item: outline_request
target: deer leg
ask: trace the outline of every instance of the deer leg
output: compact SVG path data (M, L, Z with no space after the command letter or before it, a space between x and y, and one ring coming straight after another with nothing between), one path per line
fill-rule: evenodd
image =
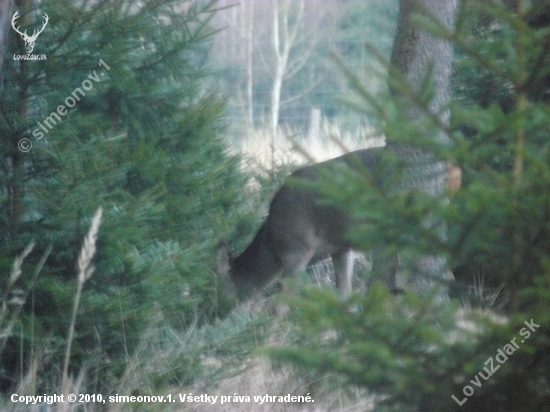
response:
M283 280L288 279L296 280L297 274L301 271L305 270L308 264L313 257L314 251L306 250L301 249L293 252L286 255L283 261L282 285L281 292L283 295L290 296L295 291ZM278 303L276 306L276 312L279 317L283 317L288 311L288 306L283 303Z
M353 258L353 253L350 249L349 251L340 254L332 255L332 259L333 265L335 272L336 284L337 288L341 295L341 296L346 297L350 295L352 290L351 284L352 280L353 268L354 261Z

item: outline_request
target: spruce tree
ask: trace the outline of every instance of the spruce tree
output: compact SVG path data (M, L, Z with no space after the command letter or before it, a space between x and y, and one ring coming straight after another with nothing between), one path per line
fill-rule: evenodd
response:
M222 218L242 194L243 178L237 170L237 161L225 155L222 140L224 126L221 118L224 103L210 80L205 64L212 32L208 23L214 12L215 2L170 1L70 2L51 0L43 2L18 1L14 6L29 33L47 12L49 22L38 38L33 53L47 55L47 60L36 61L18 60L11 56L25 54L24 43L14 30L9 32L4 62L0 122L0 272L7 275L13 259L32 239L37 247L24 263L30 273L46 250L51 250L35 281L25 272L18 281L20 287L29 292L21 318L22 328L4 342L0 354L5 370L3 385L11 386L24 374L30 360L19 351L21 341L27 354L38 350L37 341L49 347L50 362L42 366L42 376L55 375L64 349L75 285L76 261L92 215L99 205L104 211L94 263L97 269L85 285L77 321L71 368L75 375L87 354L95 353L94 371L104 377L122 373L125 358L137 347L144 331L154 322L174 328L211 320L221 310L209 261Z

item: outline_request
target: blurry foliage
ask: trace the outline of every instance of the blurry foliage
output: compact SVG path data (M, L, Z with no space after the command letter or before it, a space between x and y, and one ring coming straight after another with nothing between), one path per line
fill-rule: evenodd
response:
M34 53L48 55L45 61L4 60L4 82L0 105L0 272L6 277L13 259L32 238L36 251L26 258L25 268L36 265L43 251L51 247L51 252L34 285L24 271L17 286L30 292L20 319L22 328L14 330L2 352L1 388L10 388L23 377L38 342L48 342L49 362L42 367L41 376L55 376L64 347L75 284L76 259L92 213L101 204L105 216L99 235L94 274L85 286L77 321L71 372L76 375L85 360L94 364L92 374L108 387L110 377L121 376L128 356L132 355L153 315L166 327L180 328L207 323L227 314L229 306L218 291L210 259L219 235L247 220L246 176L239 171L237 158L227 156L222 138L225 127L222 118L224 103L212 83L205 61L213 34L209 24L216 2L149 1L145 2L66 2L53 0L39 3L29 11L19 1L14 7L31 20L45 12L51 20L38 40ZM99 78L80 100L45 133L39 126L90 76ZM23 53L23 41L11 30L6 47L9 56ZM21 138L31 139L32 151L22 154L16 145ZM53 391L55 378L38 381L38 391Z
M398 251L412 257L437 252L446 255L451 267L466 265L472 270L479 269L497 283L506 282L510 295L505 318L487 313L477 314L458 308L456 302L436 303L428 296L420 297L409 291L396 298L375 283L365 296L355 295L345 302L329 291L311 289L290 300L297 329L303 336L299 345L287 348L268 349L272 356L324 374L335 372L347 378L347 382L366 387L375 397L375 410L447 411L456 410L517 412L550 410L550 382L550 267L548 261L550 230L550 164L549 45L548 8L545 2L517 2L518 11L502 1L461 1L455 31L448 32L425 16L416 16L417 23L452 42L458 51L451 126L447 131L453 145L441 147L421 140L421 130L433 130L434 124L408 124L397 102L381 97L374 99L355 77L357 93L366 99L364 113L377 113L383 117L385 132L409 142L422 144L438 156L454 159L463 169L463 187L444 204L421 193L395 193L390 170L403 173L393 159L384 156L378 172L369 176L359 170L346 170L325 178L319 186L329 202L346 207L364 223L351 234L367 250L381 244L390 244L390 252ZM494 375L488 360L514 338L520 347L501 365L494 359ZM441 241L440 228L424 225L427 216L444 218L449 228L447 242ZM538 326L527 337L519 332L531 321ZM424 105L431 91L423 90L417 101ZM451 395L464 402L460 408Z

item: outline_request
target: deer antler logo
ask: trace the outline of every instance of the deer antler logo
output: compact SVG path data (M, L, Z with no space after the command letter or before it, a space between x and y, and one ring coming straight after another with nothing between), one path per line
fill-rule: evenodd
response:
M31 36L27 35L26 30L22 33L19 29L20 26L16 27L16 21L19 16L19 12L16 11L11 21L13 29L19 34L20 34L25 43L25 47L27 51L27 54L31 54L34 48L36 39L46 26L49 20L48 14L44 13L44 22L42 28L39 30L34 30Z

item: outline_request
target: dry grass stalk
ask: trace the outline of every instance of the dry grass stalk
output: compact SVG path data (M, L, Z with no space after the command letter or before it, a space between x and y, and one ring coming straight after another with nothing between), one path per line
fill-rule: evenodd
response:
M79 267L78 280L79 284L83 283L90 278L95 268L91 263L93 257L96 251L96 244L97 236L102 215L102 209L100 206L97 210L93 218L87 235L84 241L78 260L78 269Z
M9 290L13 285L22 273L21 268L24 260L33 250L35 245L34 241L31 241L19 256L15 258L10 275L9 282L8 280L7 290Z
M18 308L22 306L24 300L19 292L16 300L12 299L10 302L9 296L13 286L22 273L22 265L24 260L32 251L35 245L34 241L31 241L19 256L15 258L3 296L0 297L1 301L0 316L0 353L2 352L7 338L11 335L11 332L16 316L12 316L10 321L6 322L6 319L9 315L8 304L15 304ZM18 310L14 312L17 314Z
M91 277L95 268L91 263L96 250L96 246L97 236L102 216L102 208L99 206L92 220L89 230L85 238L78 260L78 267L77 286L70 325L67 340L67 344L63 368L61 389L63 394L69 394L70 384L68 373L72 343L74 336L74 331L78 309L84 283Z

